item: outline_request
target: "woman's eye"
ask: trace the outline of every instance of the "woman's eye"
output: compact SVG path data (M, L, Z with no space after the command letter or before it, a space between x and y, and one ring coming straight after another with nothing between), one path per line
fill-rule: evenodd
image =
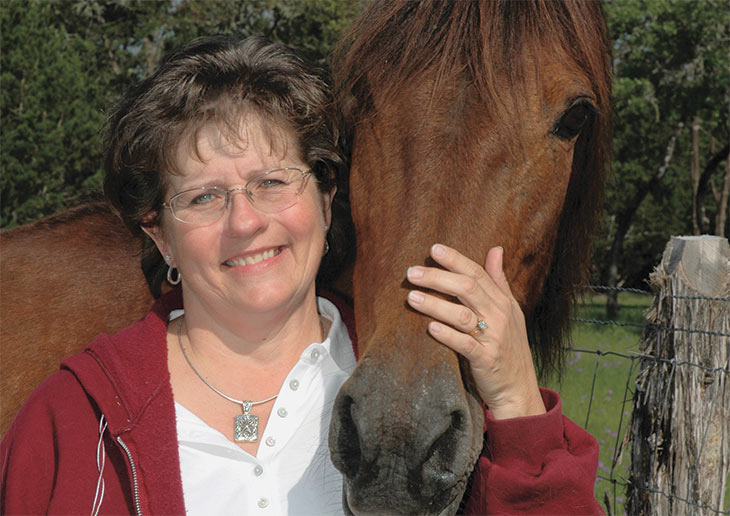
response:
M211 193L205 193L197 196L193 198L190 204L195 205L200 205L209 203L214 199L214 195Z
M226 195L225 190L216 187L204 189L199 193L192 195L186 205L191 208L209 208L214 206L218 206L221 202L224 202Z
M582 101L574 105L563 114L553 128L552 133L563 139L570 140L576 137L586 125L595 113L596 111L592 104L586 101Z
M284 181L279 179L271 178L267 178L260 181L256 186L256 188L269 189L286 186L288 184Z

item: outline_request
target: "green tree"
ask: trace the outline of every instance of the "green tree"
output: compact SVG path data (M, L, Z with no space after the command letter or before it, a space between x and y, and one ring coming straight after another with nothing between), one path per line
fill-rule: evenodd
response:
M100 167L98 156L99 132L103 118L99 88L101 84L89 63L94 51L90 43L69 33L55 23L51 6L46 2L28 2L12 1L3 3L0 14L3 37L0 82L0 110L2 118L0 164L2 171L0 179L2 227L10 226L55 212L98 184Z
M725 0L706 0L699 2L680 0L619 0L606 3L609 26L614 39L615 97L615 122L613 148L613 176L608 186L604 232L595 249L594 260L603 282L610 286L640 286L660 257L667 239L671 234L692 233L692 206L697 197L697 181L693 184L691 172L692 133L689 129L697 119L702 121L703 139L696 145L695 156L706 165L715 163L715 168L721 172L720 161L727 158L728 149L718 142L727 143L729 135L727 114L730 59L727 50L730 11ZM617 309L614 296L609 296L608 315L612 317ZM719 205L706 198L705 212L716 212Z
M107 82L111 99L115 99L129 84L140 79L153 71L162 54L163 48L162 42L166 41L175 30L173 0L56 0L52 3L55 19L70 33L93 45L96 51L93 57L93 63L95 74Z
M175 45L197 36L219 33L235 35L241 37L257 34L295 47L304 53L310 59L322 66L329 66L328 58L343 29L350 24L353 18L362 7L365 0L250 0L243 2L237 0L188 0L180 3L175 14L179 20L177 24L177 35L170 41Z

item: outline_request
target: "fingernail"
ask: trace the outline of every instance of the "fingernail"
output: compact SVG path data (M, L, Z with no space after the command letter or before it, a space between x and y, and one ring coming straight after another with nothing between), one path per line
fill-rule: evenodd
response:
M419 279L423 277L424 273L424 272L422 268L417 266L412 266L414 267L409 267L407 271L407 277L410 279Z
M420 304L424 301L424 297L422 293L415 291L410 291L408 295L408 300L415 304Z
M432 246L432 256L435 257L442 257L446 254L446 250L443 246L439 244L436 244Z
M429 322L428 328L431 333L436 334L440 333L442 330L442 328L440 324L435 322L431 322L430 324Z

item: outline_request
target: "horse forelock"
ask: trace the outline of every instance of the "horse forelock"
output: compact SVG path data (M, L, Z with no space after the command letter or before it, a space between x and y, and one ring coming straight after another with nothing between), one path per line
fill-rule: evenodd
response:
M547 47L559 47L584 68L593 81L600 104L610 102L606 52L608 41L600 2L533 0L522 1L502 0L487 1L466 0L451 2L433 1L411 2L371 2L341 40L334 54L333 71L338 98L353 122L367 114L372 107L369 97L372 91L377 91L380 98L385 99L403 90L411 80L428 68L437 70L434 90L438 89L441 81L451 76L454 67L465 66L483 101L492 106L500 94L497 70L507 70L514 85L520 86L527 50L538 51Z
M610 130L610 64L607 33L600 2L508 1L411 2L372 2L354 25L336 53L333 67L337 92L350 129L356 130L359 122L377 116L376 109L404 91L428 69L431 73L433 92L442 89L444 81L460 76L475 89L496 124L507 131L514 130L514 120L508 119L509 110L499 107L506 93L519 110L520 87L532 60L556 48L570 57L585 74L590 84L598 115L577 141L572 172L549 271L532 312L527 314L530 336L539 368L544 372L561 367L564 345L574 300L574 288L586 279L591 242L590 236L599 217ZM515 87L506 92L499 85L506 75Z

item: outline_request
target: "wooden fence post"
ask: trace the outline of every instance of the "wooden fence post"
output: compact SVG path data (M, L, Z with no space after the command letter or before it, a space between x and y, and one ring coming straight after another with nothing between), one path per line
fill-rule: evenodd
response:
M630 434L632 461L626 504L628 514L716 514L724 509L724 498L730 468L730 320L730 246L726 238L711 236L673 237L667 245L660 265L649 279L655 294L653 305L647 313L649 324L643 333L641 368L637 378Z

